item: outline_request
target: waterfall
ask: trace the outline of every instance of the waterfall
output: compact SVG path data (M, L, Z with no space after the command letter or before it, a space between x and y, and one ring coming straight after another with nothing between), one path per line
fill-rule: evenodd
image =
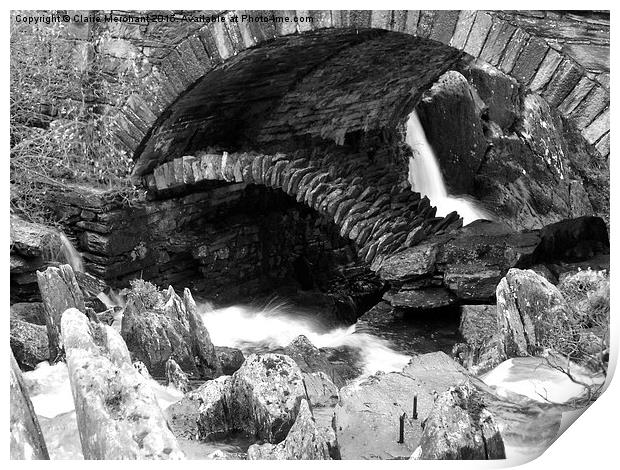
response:
M83 261L81 255L77 251L73 245L64 233L60 232L59 237L61 245L61 254L64 259L64 261L70 265L74 271L79 272L84 272Z
M437 209L437 216L444 216L453 211L457 211L463 219L463 223L467 224L478 219L493 219L492 215L478 206L471 197L449 195L445 185L437 159L432 148L426 138L423 128L415 111L409 117L407 123L406 141L413 151L413 155L409 162L409 180L412 190L426 196Z

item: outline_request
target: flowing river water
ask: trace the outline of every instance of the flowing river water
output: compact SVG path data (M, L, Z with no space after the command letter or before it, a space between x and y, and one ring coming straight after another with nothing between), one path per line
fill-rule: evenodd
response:
M331 351L331 360L335 350L337 360L350 361L350 365L359 370L361 378L381 371L385 372L400 371L408 363L412 354L429 352L429 349L449 351L458 338L458 322L445 322L441 326L447 333L437 335L437 325L432 322L410 326L402 324L401 341L396 341L391 331L358 331L356 325L334 327L325 325L311 311L285 303L271 302L262 307L243 305L215 308L207 302L201 302L198 307L214 345L240 348L246 354L279 351L300 335L305 335L316 347ZM508 464L519 464L534 458L545 450L577 413L563 404L580 395L584 389L550 366L541 358L514 358L501 364L480 378L508 401L521 403L526 408L540 411L518 416L505 422L498 419L506 444ZM82 455L68 375L64 362L53 365L42 363L33 371L23 374L52 459L81 459ZM410 162L410 179L412 189L428 196L441 216L455 210L464 218L464 223L491 216L469 199L448 195L438 164L417 116L414 112L407 122L407 141L415 153ZM180 442L188 458L216 458L224 453L243 453L249 444L247 440L232 438L225 441L210 443ZM183 394L152 379L151 385L162 409L181 399ZM76 270L83 271L81 258L65 236L63 243L63 255ZM107 306L123 307L122 299L112 291L99 297ZM574 372L583 380L592 382L603 379L590 377L585 371L575 368ZM327 409L322 411L328 419L332 411ZM115 326L119 327L121 319L120 313Z

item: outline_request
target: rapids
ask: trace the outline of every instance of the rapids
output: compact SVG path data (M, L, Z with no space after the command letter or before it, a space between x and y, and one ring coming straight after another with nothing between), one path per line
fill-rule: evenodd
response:
M316 318L285 303L272 302L262 309L239 305L215 309L209 303L200 304L199 311L214 344L240 348L246 356L251 353L272 351L285 347L300 335L306 336L312 344L319 348L334 348L347 347L356 351L361 359L361 364L354 364L363 370L363 375L370 375L378 371L388 372L400 370L408 363L410 356L396 351L390 342L381 338L365 333L356 332L356 325L329 329L322 325Z

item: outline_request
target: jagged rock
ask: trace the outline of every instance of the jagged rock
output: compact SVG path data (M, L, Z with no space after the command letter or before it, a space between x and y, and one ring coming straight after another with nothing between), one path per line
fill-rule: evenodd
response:
M166 376L169 387L171 385L181 392L186 393L191 389L188 377L174 360L170 358L166 363Z
M302 373L307 398L312 406L315 407L333 406L337 403L339 396L338 388L323 371L311 373Z
M10 305L10 315L11 319L16 319L37 325L45 325L45 316L44 307L41 302L23 302Z
M151 380L152 378L146 366L140 361L134 361L133 364L134 368L147 380Z
M308 373L323 372L335 384L337 388L344 386L345 380L329 361L326 355L313 345L306 336L300 335L288 345L284 349L284 353L295 361L303 373L310 374Z
M609 239L606 225L602 218L597 217L585 216L579 218L563 220L543 227L540 232L541 242L536 251L537 258L542 261L560 260L565 261L581 261L602 253L609 253Z
M252 354L246 360L241 368L233 375L232 392L232 401L235 407L233 417L233 427L244 431L270 443L280 443L286 436L296 418L301 400L306 397L301 370L293 360L287 356L279 354Z
M285 440L276 445L268 443L261 445L255 444L249 447L248 452L248 460L330 460L329 446L324 433L318 428L308 405L307 401L303 400L300 405L300 409L294 424L287 435Z
M245 360L245 358L242 351L236 348L221 346L215 346L215 351L221 365L223 375L231 375L240 368Z
M504 349L507 357L523 356L540 353L544 347L550 331L559 328L565 328L569 317L569 308L564 298L556 286L534 272L530 270L511 269L498 285L497 290L497 310Z
M48 360L49 354L47 331L46 326L36 325L23 321L15 319L10 319L10 345L14 355L18 363L22 369L29 370L33 369L41 362Z
M339 448L342 459L382 459L409 458L418 445L422 435L421 423L428 415L433 406L435 394L471 379L463 368L442 352L437 352L414 357L402 372L378 373L369 377L363 381L343 387L340 391L340 400L335 409L334 427ZM404 431L404 443L399 445L399 420L403 413L407 414ZM413 398L417 395L418 419L412 419Z
M189 439L204 440L210 440L223 437L233 431L231 414L236 410L232 405L232 378L228 376L221 376L214 380L207 381L197 389L190 392L181 400L170 405L165 411L167 421L172 431L176 436Z
M485 407L477 391L469 383L463 385L452 387L439 395L428 417L424 422L422 436L420 442L420 450L415 453L415 459L461 460L470 459L482 460L501 459L506 459L503 439L493 416Z
M456 344L453 349L453 354L461 365L474 374L480 374L486 372L499 364L506 359L502 341L500 337L499 322L496 305L462 305L461 310L461 318L459 331L465 342Z
M65 347L70 382L74 399L79 432L85 459L184 459L176 439L168 428L152 390L132 364L129 352L120 335L112 328L103 324L90 322L85 315L72 307L63 313L61 321L62 340Z
M221 367L206 327L197 312L196 305L189 290L185 288L182 300L171 286L166 292L152 294L161 297L154 305L145 305L145 300L132 291L128 294L121 332L134 359L139 360L145 364L152 375L161 377L165 376L165 366L168 359L172 356L186 374L198 378L209 379L221 375Z
M12 353L10 359L10 456L11 460L48 460L49 456L45 442L40 428L39 423L22 377L21 372Z
M62 355L63 346L60 337L60 323L63 312L70 308L75 308L81 311L85 311L85 307L83 295L77 283L73 270L70 266L65 264L58 267L49 267L44 272L37 271L37 279L43 302L45 314L49 346L50 359L55 360Z

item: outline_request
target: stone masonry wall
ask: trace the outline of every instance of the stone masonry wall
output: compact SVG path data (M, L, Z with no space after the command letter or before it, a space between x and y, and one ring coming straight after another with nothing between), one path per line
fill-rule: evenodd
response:
M60 202L63 212L68 214L65 227L83 256L86 270L104 279L112 286L125 287L131 278L143 278L162 286L172 285L176 288L188 287L198 294L217 302L225 302L250 297L295 281L297 264L301 261L309 269L311 281L322 281L335 268L355 261L355 250L338 234L333 225L308 208L298 204L284 193L260 186L241 184L212 185L175 198L138 203L133 207L119 207L117 203L105 203L103 197L82 192L79 198L65 198Z

